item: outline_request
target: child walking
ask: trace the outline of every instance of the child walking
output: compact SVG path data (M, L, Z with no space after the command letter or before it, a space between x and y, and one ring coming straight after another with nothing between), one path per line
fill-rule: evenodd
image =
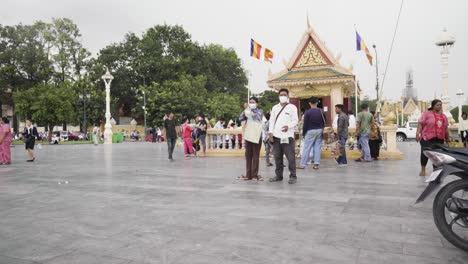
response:
M189 121L186 117L183 121L182 134L184 142L184 149L185 157L188 157L189 155L194 156L193 151L192 135L193 129L189 124Z

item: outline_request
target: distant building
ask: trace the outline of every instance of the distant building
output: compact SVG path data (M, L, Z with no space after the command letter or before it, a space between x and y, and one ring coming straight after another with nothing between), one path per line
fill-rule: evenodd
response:
M406 72L406 86L404 90L403 88L403 92L402 97L405 98L404 102L404 106L411 98L416 105L418 102L418 98L417 91L414 87L413 71L411 69Z

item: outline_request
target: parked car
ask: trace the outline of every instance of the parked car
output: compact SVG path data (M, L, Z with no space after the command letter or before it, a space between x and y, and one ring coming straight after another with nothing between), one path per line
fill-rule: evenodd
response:
M67 141L68 139L68 134L70 134L66 131L60 131L60 137L61 141Z
M74 133L69 133L68 136L68 140L71 141L76 141L83 140L83 134L79 132L72 132Z
M418 125L418 121L408 121L403 127L399 127L397 130L397 135L396 133L397 140L398 142L402 142L408 139L415 139L416 137L416 133Z

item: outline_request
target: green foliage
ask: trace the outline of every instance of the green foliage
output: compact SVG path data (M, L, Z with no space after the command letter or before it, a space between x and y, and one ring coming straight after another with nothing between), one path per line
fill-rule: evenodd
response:
M268 90L259 95L259 106L265 113L270 112L273 106L279 103L278 94L278 93L279 92L275 91Z
M73 119L73 90L70 82L65 82L59 86L51 84L41 84L30 89L20 92L14 93L14 99L16 103L17 111L19 112L23 119L31 119L39 124L51 127Z
M206 78L202 76L193 77L189 75L181 75L178 80L170 80L160 84L155 82L147 87L140 87L140 89L145 90L146 95L147 123L149 124L162 125L164 115L169 111L173 111L178 119L185 117L193 117L204 110L204 106L203 101L205 100L207 93L205 88ZM139 98L135 111L137 113L143 113L143 99Z
M459 117L459 110L458 112L459 108L458 107L454 107L450 112L456 123L460 122L458 121ZM468 113L468 105L463 105L462 108L462 114L463 112Z
M119 122L119 116L143 117L141 91L145 91L147 98L147 123L161 124L165 111L172 110L180 117L185 116L192 117L201 112L218 119L222 116L235 119L242 110L242 102L246 93L247 78L239 58L233 49L214 44L202 45L192 41L190 34L180 26L158 25L150 28L140 36L133 33L127 34L121 42L112 44L102 49L96 58L91 58L89 52L82 46L80 29L72 20L65 18L58 18L49 23L39 21L32 25L0 26L0 89L10 88L15 93L13 98L17 112L24 118L29 117L43 125L78 124L83 123L83 101L78 95L91 94L86 104L86 109L88 124L96 124L104 119L105 105L105 91L101 77L108 67L114 78L111 88L111 114ZM0 98L4 97L1 89Z
M206 116L218 120L223 116L227 121L231 119L236 122L238 122L239 115L243 110L243 105L240 101L237 95L233 95L222 93L216 93L206 100L205 104L206 110Z

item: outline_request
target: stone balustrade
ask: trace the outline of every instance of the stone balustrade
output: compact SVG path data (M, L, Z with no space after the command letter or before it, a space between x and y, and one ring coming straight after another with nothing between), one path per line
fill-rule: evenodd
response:
M221 130L211 129L207 129L207 156L244 156L244 143L242 137L242 131L241 127L236 129L219 129ZM402 159L403 155L397 148L396 134L397 128L396 126L380 126L383 141L380 154L381 159ZM326 127L324 130L324 137L322 149L322 158L329 158L336 157L337 153L335 149L336 139L332 128ZM356 132L354 128L350 128L347 146L347 156L350 158L356 158L360 157L360 152L357 148ZM265 155L264 146L262 143L261 157ZM299 135L296 133L296 142L299 144ZM299 146L297 147L297 152L299 157Z

